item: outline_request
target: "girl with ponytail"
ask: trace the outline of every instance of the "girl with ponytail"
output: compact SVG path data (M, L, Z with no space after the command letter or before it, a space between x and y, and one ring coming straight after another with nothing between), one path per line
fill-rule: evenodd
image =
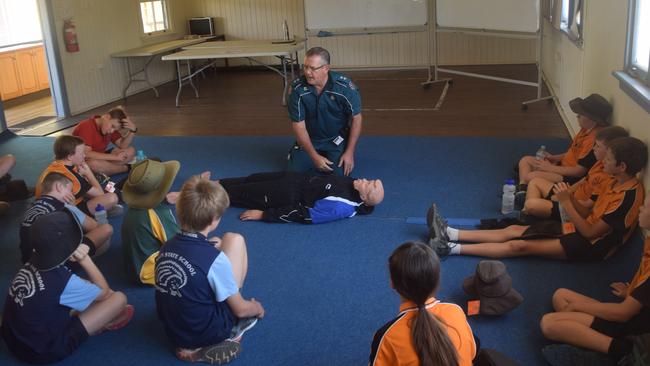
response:
M402 302L399 315L376 332L372 346L369 365L470 366L476 354L476 347L471 329L461 308L454 304L442 303L434 298L439 284L440 274L440 265L438 257L432 249L423 243L408 242L401 245L393 252L389 259L390 280L391 286L400 295Z

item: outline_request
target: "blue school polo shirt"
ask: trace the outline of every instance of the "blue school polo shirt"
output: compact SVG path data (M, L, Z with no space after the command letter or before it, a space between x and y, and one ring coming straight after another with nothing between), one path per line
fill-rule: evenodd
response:
M47 271L39 271L28 262L19 271L13 279L6 298L2 323L3 333L9 332L12 338L30 349L36 354L45 354L51 351L62 349L67 341L64 337L66 327L72 320L71 309L82 312L100 295L101 291L99 287L76 276L68 268L63 265Z
M328 140L336 138L342 129L347 126L351 118L361 112L361 100L359 92L356 86L349 77L329 70L328 80L320 95L318 95L314 86L308 84L304 76L294 80L291 85L291 93L288 104L289 118L294 122L304 121L311 141Z
M190 348L198 348L218 343L228 338L236 320L225 300L239 291L233 275L231 263L225 253L218 250L201 234L183 232L175 236L161 247L160 253L156 260L155 269L156 305L159 318L162 322L166 333L175 347Z

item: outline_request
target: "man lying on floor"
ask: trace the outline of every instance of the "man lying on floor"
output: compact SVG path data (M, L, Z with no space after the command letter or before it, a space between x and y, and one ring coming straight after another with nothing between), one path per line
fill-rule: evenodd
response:
M238 178L225 178L218 181L227 191L232 206L247 208L240 216L242 221L293 222L309 224L325 223L358 215L370 214L373 210L384 198L384 190L381 180L354 179L346 176L328 175L324 176L294 172L273 172L271 173L258 173ZM175 203L178 192L172 192L166 198L171 203Z

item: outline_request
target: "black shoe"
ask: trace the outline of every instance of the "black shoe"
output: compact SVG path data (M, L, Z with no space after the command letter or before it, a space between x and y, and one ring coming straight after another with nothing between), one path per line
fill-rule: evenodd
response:
M447 223L440 215L436 205L433 203L427 215L427 220L431 215L430 236L432 238L438 239L442 242L449 242L449 238L447 234Z
M545 360L550 364L554 366L586 366L599 365L604 366L609 365L613 366L617 364L615 360L604 354L566 344L553 344L542 348L542 354Z
M207 363L219 365L229 363L241 354L241 347L240 343L228 340L226 340L214 345L203 347L189 354L183 354L177 351L176 356L183 361Z
M447 256L451 251L451 244L447 241L440 240L439 238L435 238L429 240L428 244L436 253L440 258ZM459 245L457 244L452 244L455 245Z
M526 191L519 191L515 193L514 198L514 210L519 211L523 210L525 204L526 196Z

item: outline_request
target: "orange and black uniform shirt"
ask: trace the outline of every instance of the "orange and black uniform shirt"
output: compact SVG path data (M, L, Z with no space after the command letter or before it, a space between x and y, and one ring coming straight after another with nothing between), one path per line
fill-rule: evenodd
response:
M602 161L597 161L589 171L584 179L576 183L576 188L573 194L575 198L582 201L591 200L595 202L600 195L608 190L614 178L604 171L604 166Z
M645 306L650 306L650 284L647 283L647 280L650 276L650 236L645 239L643 255L637 272L628 286L628 296L632 296ZM641 297L637 297L642 291L645 296Z
M573 167L579 165L589 170L597 161L593 151L593 147L595 143L597 133L602 127L595 127L591 129L581 129L574 138L569 148L564 155L560 163L561 166Z
M93 186L83 177L78 173L76 167L65 165L60 159L53 162L43 171L38 180L35 189L35 197L38 198L42 195L41 186L44 179L49 173L58 173L67 177L73 183L72 191L75 196L75 205L77 205L83 201L84 196Z
M399 315L381 328L376 332L373 340L369 362L370 366L397 365L421 365L413 344L411 329L412 324L417 315L418 310L416 305L411 302L401 303ZM463 311L458 305L449 303L442 303L430 297L426 303L426 309L441 322L446 325L447 333L459 356L459 366L470 366L476 354L476 346L473 334Z
M644 199L644 189L642 184L637 178L632 178L620 185L615 179L611 182L607 190L599 196L586 220L591 225L602 219L610 226L610 230L600 237L589 240L594 245L603 246L608 249L610 255L627 241L633 232L638 222L639 210L643 203Z

